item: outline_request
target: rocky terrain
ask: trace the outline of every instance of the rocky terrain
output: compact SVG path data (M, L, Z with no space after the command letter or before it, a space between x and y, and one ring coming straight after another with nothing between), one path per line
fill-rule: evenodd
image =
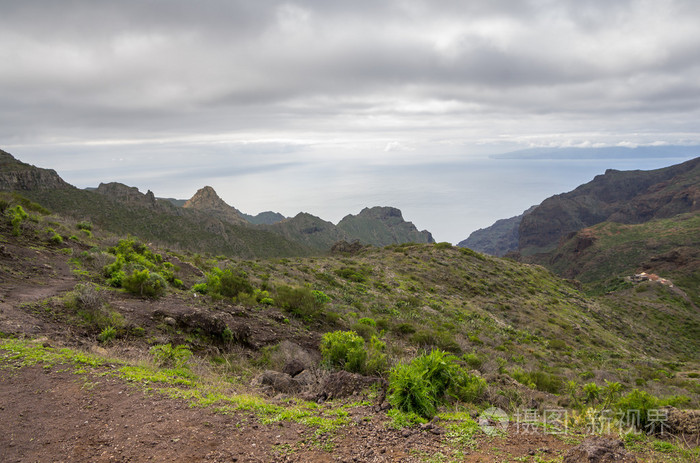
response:
M493 257L445 243L397 243L381 247L346 241L328 245L332 252L298 256L284 253L290 241L277 233L230 223L191 208L180 208L117 183L101 187L122 200L78 189L0 191L0 456L3 461L85 461L508 462L640 461L696 461L700 456L700 363L700 313L681 262L689 256L658 249L667 271L677 270L673 286L652 280L624 281L600 291L576 281L561 279L541 266ZM696 250L696 214L688 214L682 227L675 217L633 226L654 226L655 235L670 234L677 245ZM254 236L266 236L259 249L281 240L268 257L240 252L203 253L196 245L212 236L254 245ZM633 249L605 227L579 239L579 252ZM347 234L316 217L304 215L278 223L292 225L289 234ZM635 406L652 413L637 425L605 418L603 411L624 415ZM192 245L181 237L180 247L143 239L142 232L153 238L172 230L191 233ZM387 224L402 224L400 211L382 208L361 212ZM135 227L128 234L97 222L100 207L116 215L121 227ZM204 230L182 226L195 218L205 224ZM448 380L430 376L429 360ZM9 162L10 175L26 167ZM244 235L250 229L264 235Z

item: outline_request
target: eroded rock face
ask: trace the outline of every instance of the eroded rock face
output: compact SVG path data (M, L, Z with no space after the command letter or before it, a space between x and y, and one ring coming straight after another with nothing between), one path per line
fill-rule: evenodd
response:
M0 150L0 190L10 191L45 190L69 188L69 184L62 180L55 170L39 168L16 160L13 156L6 152Z
M100 194L106 196L112 200L119 202L125 205L138 205L152 208L156 207L156 199L154 195L150 190L145 194L141 193L136 187L132 187L116 182L111 182L109 183L101 183L95 191Z
M582 443L568 451L563 460L564 463L636 463L637 459L626 451L623 442L619 440L610 439L598 436L593 436L583 441Z

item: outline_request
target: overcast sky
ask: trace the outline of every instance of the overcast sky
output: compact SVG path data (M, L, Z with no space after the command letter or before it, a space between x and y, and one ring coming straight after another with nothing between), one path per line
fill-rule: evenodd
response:
M459 241L477 228L518 213L550 195L574 188L607 168L658 168L693 156L577 160L492 158L488 156L533 147L700 145L700 0L437 0L369 1L131 0L109 1L0 0L0 147L26 162L54 169L79 188L116 180L162 196L188 198L203 185L212 185L228 203L250 214L271 209L290 216L304 210L334 222L369 205L395 205L420 228L430 229L438 240Z

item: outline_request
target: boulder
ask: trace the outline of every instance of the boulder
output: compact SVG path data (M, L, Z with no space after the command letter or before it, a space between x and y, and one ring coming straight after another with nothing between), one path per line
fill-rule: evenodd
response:
M301 388L298 382L295 381L290 375L272 370L266 370L253 380L253 385L258 387L262 386L266 386L272 389L273 391L282 393L289 394L298 392Z
M621 440L610 439L598 436L593 436L585 440L577 446L570 449L564 457L563 463L637 463L637 458L625 451L624 444Z

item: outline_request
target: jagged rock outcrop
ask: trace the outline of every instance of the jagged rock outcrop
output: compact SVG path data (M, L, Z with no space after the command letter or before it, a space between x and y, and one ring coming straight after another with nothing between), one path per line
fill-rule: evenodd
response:
M404 221L400 210L393 207L373 207L364 209L357 215L347 215L338 224L338 228L344 232L351 240L358 240L363 243L378 246L383 246L408 242L425 243L433 243L434 239L429 231L424 230L419 232L413 223Z
M71 188L71 186L60 177L55 170L39 168L29 164L24 163L15 159L12 155L4 151L0 150L0 190L11 191L46 190Z
M157 208L157 202L153 193L149 190L144 194L140 192L138 188L134 187L130 187L121 183L115 182L111 182L109 183L101 183L95 191L96 193L101 194L114 201L119 202L124 205L129 206L135 205L143 207L153 208Z
M217 194L213 188L209 186L205 186L196 192L194 196L183 205L183 208L196 210L205 213L232 224L238 224L242 225L247 223L247 221L238 210L224 202Z

